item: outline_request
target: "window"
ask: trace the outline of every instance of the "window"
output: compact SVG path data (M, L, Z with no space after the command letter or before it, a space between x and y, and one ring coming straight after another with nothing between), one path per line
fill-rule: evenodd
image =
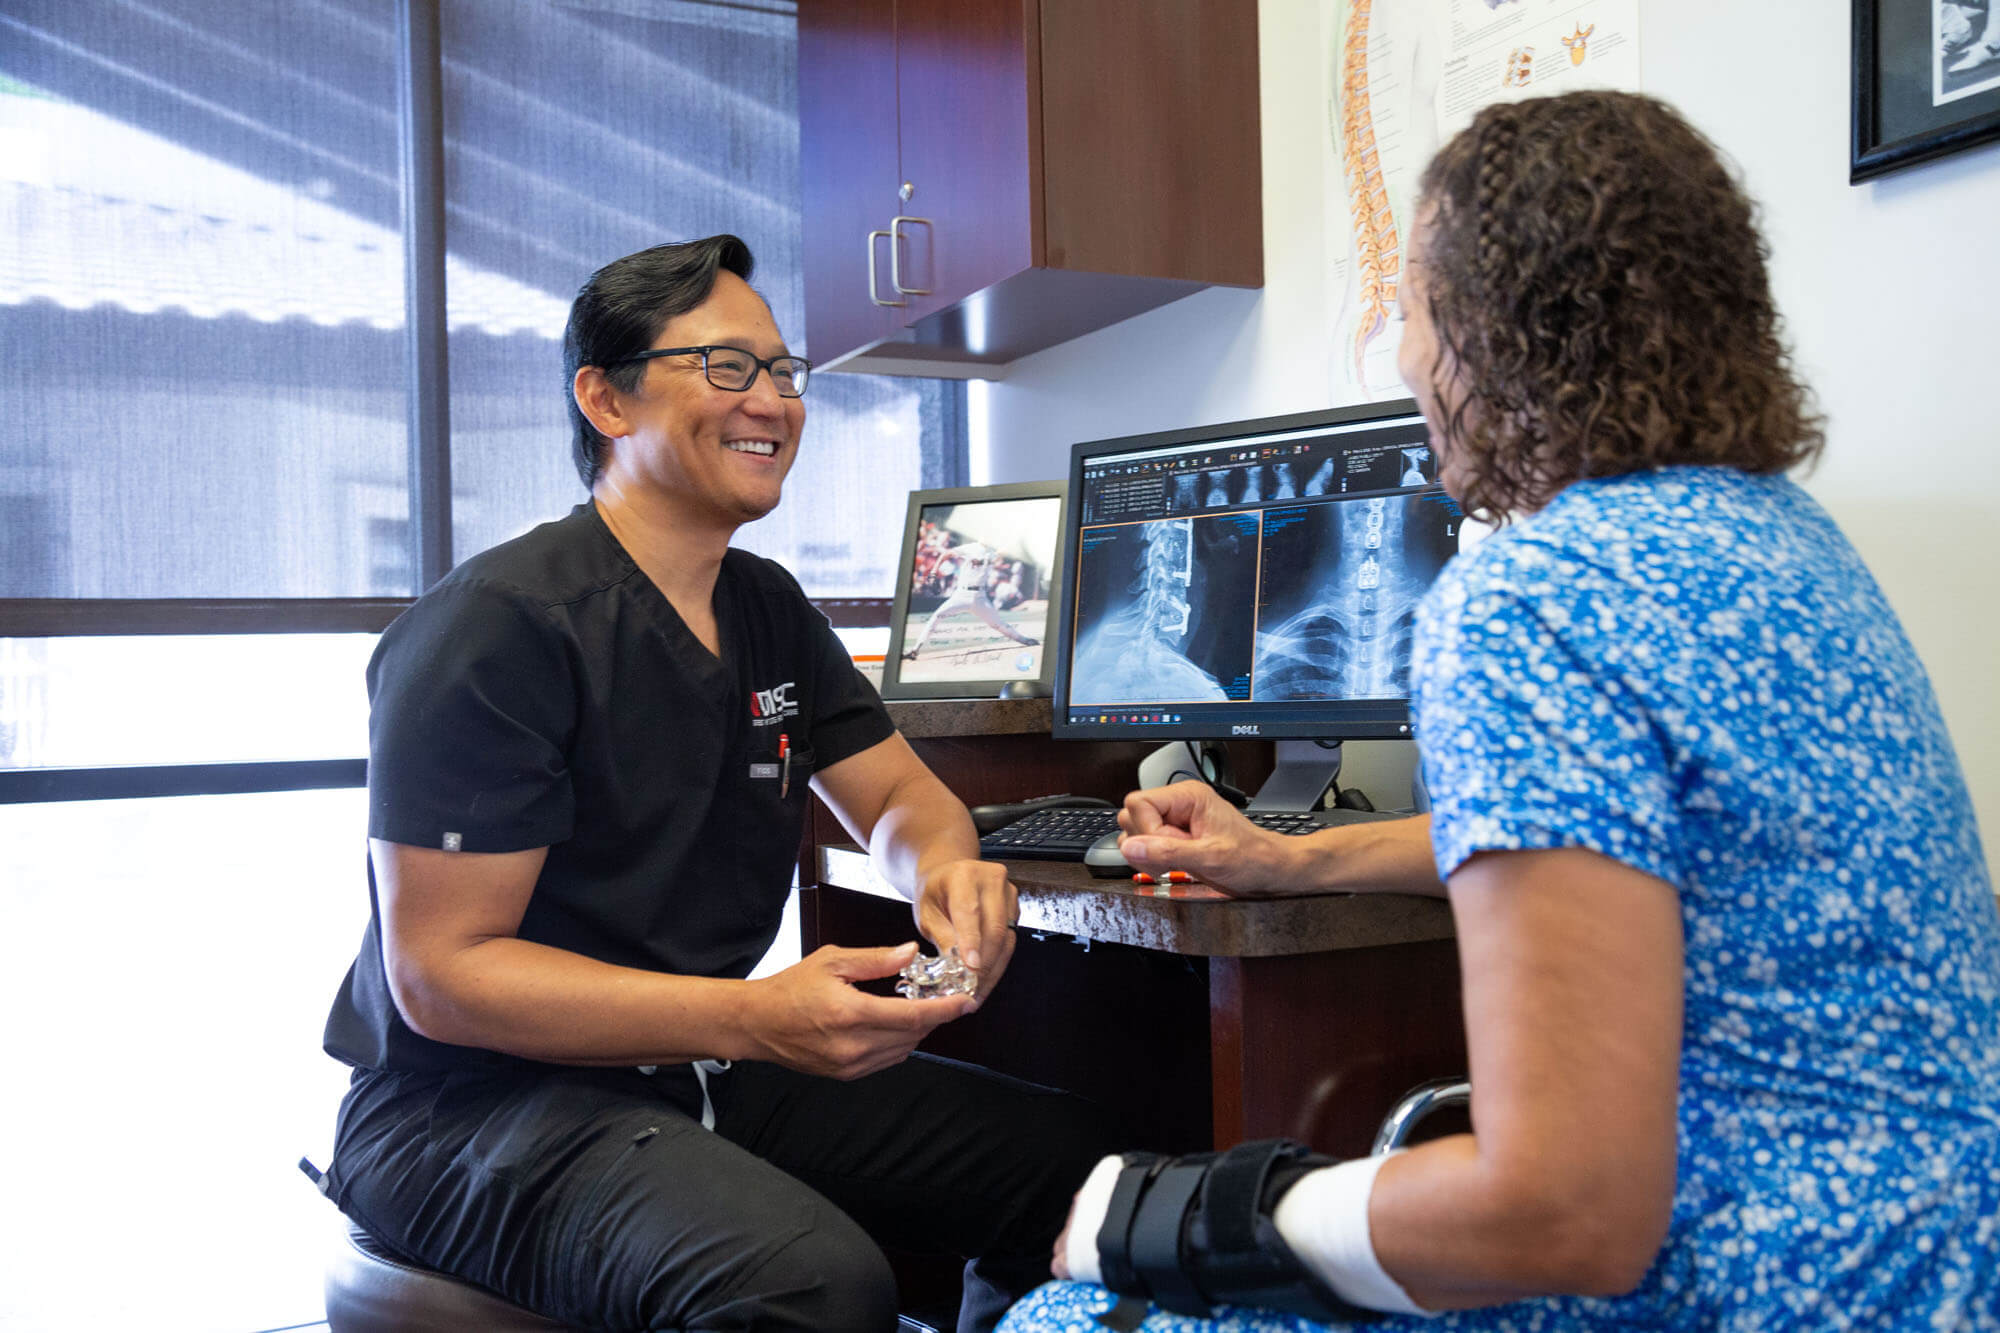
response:
M391 0L353 0L334 8L183 3L166 5L36 5L33 19L0 16L0 23L0 333L0 505L0 598L325 598L369 593L366 527L356 508L367 486L397 495L407 488L401 247L396 188L395 88Z

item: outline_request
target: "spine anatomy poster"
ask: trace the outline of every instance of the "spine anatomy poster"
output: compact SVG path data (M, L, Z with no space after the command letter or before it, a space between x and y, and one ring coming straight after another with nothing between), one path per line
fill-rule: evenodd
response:
M1332 323L1331 378L1334 402L1372 401L1405 395L1395 364L1402 323L1400 300L1402 257L1418 180L1435 150L1489 103L1591 88L1639 89L1638 0L1322 0L1322 36L1328 79L1325 177Z

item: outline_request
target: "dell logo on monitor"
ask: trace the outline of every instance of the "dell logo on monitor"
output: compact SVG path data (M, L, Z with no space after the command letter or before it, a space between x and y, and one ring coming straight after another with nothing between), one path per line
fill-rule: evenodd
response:
M1231 734L1237 736L1254 736L1259 734L1260 730L1259 724L1239 724L1231 726Z

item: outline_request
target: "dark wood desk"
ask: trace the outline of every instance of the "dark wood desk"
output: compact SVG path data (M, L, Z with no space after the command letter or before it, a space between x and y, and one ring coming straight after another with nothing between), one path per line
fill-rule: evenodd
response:
M1011 862L1008 869L1021 894L1020 943L1006 979L980 1012L936 1032L924 1049L1096 1098L1132 1128L1131 1146L1184 1151L1279 1134L1340 1156L1365 1154L1378 1121L1397 1097L1420 1081L1466 1071L1456 952L1448 906L1440 899L1388 894L1333 895L1254 902L1190 894L1163 897L1125 881L1094 879L1079 863ZM1121 797L1149 745L1055 742L1047 734L1047 701L891 705L900 726L932 768L968 802L1011 799L1058 790ZM874 875L866 857L822 811L801 873L803 945L892 943L915 936L908 903ZM1024 727L969 736L969 728Z

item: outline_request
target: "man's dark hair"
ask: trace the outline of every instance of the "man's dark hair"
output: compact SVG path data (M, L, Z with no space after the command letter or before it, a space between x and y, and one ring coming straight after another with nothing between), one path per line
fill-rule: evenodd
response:
M572 389L577 371L585 366L604 367L607 380L623 393L635 392L647 366L643 361L613 366L622 358L647 350L668 321L701 305L711 295L719 271L727 270L748 282L755 263L747 244L734 235L725 234L694 241L660 245L620 258L602 267L585 282L574 299L564 335L565 394L573 427L573 461L587 489L594 486L608 441L593 428L574 400Z
M1659 100L1626 93L1590 91L1486 107L1434 157L1421 179L1418 210L1426 246L1418 256L1441 352L1439 375L1458 371L1466 394L1449 421L1433 423L1445 451L1459 460L1466 511L1497 520L1539 508L1570 482L1677 464L1717 464L1768 474L1813 459L1824 445L1823 424L1791 366L1768 285L1767 246L1756 228L1756 210L1710 141Z

